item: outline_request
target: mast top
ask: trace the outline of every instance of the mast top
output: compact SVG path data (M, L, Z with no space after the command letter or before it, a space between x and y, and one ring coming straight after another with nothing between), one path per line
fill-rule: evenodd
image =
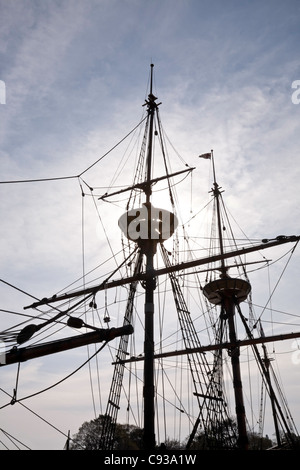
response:
M154 102L158 99L157 98L153 93L153 71L154 65L152 62L150 65L151 69L150 70L150 88L148 96L148 99L145 104L147 105L149 110L154 110L161 103L157 104Z
M150 94L152 94L153 80L153 71L154 65L152 62L150 66L151 67L150 74Z

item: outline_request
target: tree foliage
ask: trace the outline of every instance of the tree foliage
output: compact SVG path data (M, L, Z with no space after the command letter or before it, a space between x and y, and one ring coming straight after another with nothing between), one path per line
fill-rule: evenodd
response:
M73 436L70 450L97 450L101 449L100 437L104 424L107 419L105 415L100 415L99 417L88 422L84 422L79 429L78 433ZM143 430L137 426L129 425L116 424L115 441L114 439L113 450L143 450ZM195 437L189 450L201 450L218 449L220 450L232 448L230 445L233 436L228 432L228 423L223 423L222 428L222 433L218 432L218 440L216 434L209 436L205 436L203 432L199 432ZM267 437L262 437L255 433L249 434L249 449L256 450L262 450L272 447L272 441ZM185 449L188 438L183 442L176 440L167 439L163 445L166 450Z
M99 450L101 447L100 437L102 432L102 428L107 418L106 416L100 415L99 417L88 422L83 423L78 432L72 439L72 443L70 447L71 450ZM126 425L116 424L115 439L113 447L114 450L138 450L142 448L142 431L139 427L132 425Z

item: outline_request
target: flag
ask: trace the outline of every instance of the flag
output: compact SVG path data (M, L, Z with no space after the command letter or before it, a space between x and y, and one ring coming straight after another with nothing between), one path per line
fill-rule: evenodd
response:
M211 157L211 153L207 153L199 155L199 158L210 159Z

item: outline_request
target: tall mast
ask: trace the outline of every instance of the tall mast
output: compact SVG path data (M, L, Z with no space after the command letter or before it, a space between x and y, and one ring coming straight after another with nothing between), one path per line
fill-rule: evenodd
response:
M229 350L231 360L237 424L238 430L238 447L244 450L248 449L248 440L246 428L246 418L241 377L240 362L240 348L238 344L234 319L236 304L246 299L251 289L250 284L246 281L229 277L227 273L228 270L225 264L220 207L220 202L221 192L216 180L216 176L213 156L213 152L211 152L213 167L213 173L214 181L212 191L216 202L217 222L219 241L219 247L221 256L220 279L209 283L204 287L203 292L211 303L220 305L222 320L228 322L229 339L232 346Z
M151 184L150 186L152 167L152 155L153 133L153 129L154 113L157 106L155 102L156 98L153 94L153 69L154 65L151 63L150 87L150 91L148 96L148 100L146 103L148 107L149 125L148 144L146 165L147 163L147 172L146 187L145 191L146 195L146 203L150 203L151 192Z
M177 221L174 214L164 209L157 209L151 204L152 186L154 181L152 177L153 149L153 139L154 117L158 108L157 99L153 94L153 63L151 65L150 92L146 101L148 116L147 124L149 129L148 134L146 160L146 178L144 182L140 187L144 192L146 200L142 208L129 210L119 219L119 225L129 239L134 240L138 245L146 259L146 278L144 284L145 292L144 315L145 313L144 332L144 387L143 391L144 405L144 433L143 438L145 450L153 450L155 447L155 408L154 404L155 400L154 375L154 293L156 286L155 272L153 263L158 243L161 243L172 235L177 225Z
M214 161L213 150L211 150L211 154L213 169L213 179L214 179L212 192L213 192L215 199L216 203L217 217L217 223L218 231L219 243L220 253L223 257L224 253L224 249L222 231L221 217L220 208L220 197L222 192L216 180L216 176L215 167ZM221 276L225 276L227 271L224 258L221 258Z
M151 450L155 448L154 409L154 300L155 280L152 276L146 279L145 288L145 304L144 309L145 319L144 342L144 433L144 446L146 450ZM153 64L151 65L150 91L147 102L149 117L149 133L147 155L147 178L145 191L147 208L151 211L151 207L150 203L152 190L151 189L152 151L153 135L153 128L154 114L156 107L155 98L152 92L153 82ZM153 262L155 251L154 241L149 237L145 242L144 247L146 259L146 273L150 275L153 271Z

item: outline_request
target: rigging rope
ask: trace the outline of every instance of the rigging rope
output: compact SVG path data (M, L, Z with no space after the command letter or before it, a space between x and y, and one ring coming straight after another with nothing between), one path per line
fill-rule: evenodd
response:
M40 415L39 414L35 412L23 403L18 401L17 403L27 410L28 411L44 422L55 430L61 434L65 437L69 438L69 436L65 433L52 424ZM1 391L5 394L12 398L10 394L5 391L4 389L0 388Z
M0 181L0 184L8 184L27 183L44 182L48 181L52 181L72 179L80 178L80 177L102 160L109 154L118 146L142 124L146 118L145 116L129 133L128 133L116 144L109 150L103 155L88 167L77 175L67 176L56 177L28 179L20 180L16 180Z
M261 318L268 305L278 286L282 278L284 273L286 270L288 265L291 260L293 254L299 242L297 241L292 249L287 252L284 256L286 256L288 252L290 255L274 287L258 319L254 327L256 327L258 322Z
M81 369L99 353L106 346L107 342L105 342L96 352L77 368L71 373L65 377L54 384L44 389L24 397L19 399L15 400L13 404L15 403L19 403L23 401L41 394L57 386L65 381L75 374ZM12 402L11 402L0 407L0 410L3 409L12 404ZM2 388L0 390L4 391Z
M18 450L20 450L20 447L15 443L17 442L23 446L27 448L28 450L32 450L29 447L16 438L6 431L0 428L0 431L3 432L3 433L15 447L17 447ZM16 442L14 442L15 440Z
M85 225L85 212L84 197L84 193L81 185L79 180L79 183L81 187L82 192L81 213L81 234L82 256L82 271L83 287L85 290L85 229L84 231ZM97 417L95 400L93 388L92 383L92 376L91 365L90 360L88 363L89 377L92 400L95 418ZM86 303L84 303L84 310L85 322L87 322L86 313ZM86 349L88 357L89 359L89 345L86 345Z

